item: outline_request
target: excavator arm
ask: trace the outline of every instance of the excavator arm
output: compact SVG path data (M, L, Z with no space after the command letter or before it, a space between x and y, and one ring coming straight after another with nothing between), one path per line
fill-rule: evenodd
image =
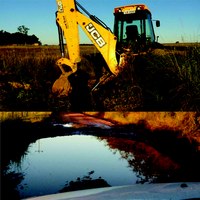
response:
M68 82L68 76L75 72L76 72L78 64L81 62L80 49L80 42L78 24L83 30L102 55L106 63L112 74L117 75L123 67L124 63L124 55L120 55L119 65L116 56L116 46L117 40L116 36L112 33L108 27L104 26L96 17L89 14L84 9L79 3L74 0L56 0L57 4L58 10L56 14L56 21L58 26L60 43L61 50L62 56L57 62L62 74L58 80L54 83L53 88L53 93L59 93L63 95L68 95L71 89L71 87ZM62 40L64 36L66 42L67 56L65 50L64 43ZM89 17L81 13L78 9L78 7L82 9ZM71 70L66 72L63 66L68 66Z

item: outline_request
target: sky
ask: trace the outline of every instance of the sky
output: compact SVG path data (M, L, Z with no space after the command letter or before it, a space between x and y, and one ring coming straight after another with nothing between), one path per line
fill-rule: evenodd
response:
M114 7L125 5L142 3L147 5L151 11L153 19L160 20L162 26L158 27L154 26L156 36L159 36L159 43L175 43L176 41L183 42L200 42L200 0L76 0L92 14L98 17L104 22L113 30L114 19L113 12ZM55 13L57 9L56 0L0 0L0 29L12 33L17 32L17 28L22 25L24 25L31 30L27 33L30 35L35 34L43 44L58 44L57 27L55 21ZM81 31L80 36L80 43L90 43L87 37Z

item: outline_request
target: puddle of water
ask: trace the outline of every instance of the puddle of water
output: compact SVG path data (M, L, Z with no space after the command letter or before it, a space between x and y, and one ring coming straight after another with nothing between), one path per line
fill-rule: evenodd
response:
M96 179L100 177L106 181L111 186L135 184L137 179L135 172L129 167L127 160L122 158L118 150L113 151L106 145L105 141L103 141L94 136L78 135L74 135L72 136L66 136L50 138L40 139L29 145L28 152L26 156L21 161L20 167L14 163L10 164L10 170L24 174L24 179L18 187L21 197L28 197L56 193L64 187L67 182L74 181L88 175L89 172L94 171L89 178Z
M101 123L88 123L86 119L84 126L80 128L74 127L81 124L73 122L63 124L55 123L25 123L18 120L6 123L3 127L3 154L2 164L3 168L3 181L5 199L15 199L57 193L61 190L66 191L74 183L78 184L81 182L89 188L100 182L102 188L102 180L109 186L128 185L138 183L180 182L199 181L199 156L187 141L178 139L174 136L174 132L164 130L150 133L147 129L134 127L130 126L126 127L112 127L108 126L101 128ZM73 190L84 189L77 186L69 189ZM14 162L9 165L10 169L7 171L8 162ZM16 185L20 196L15 191ZM64 186L68 183L68 187ZM37 140L37 138L44 138ZM12 151L8 151L12 148Z

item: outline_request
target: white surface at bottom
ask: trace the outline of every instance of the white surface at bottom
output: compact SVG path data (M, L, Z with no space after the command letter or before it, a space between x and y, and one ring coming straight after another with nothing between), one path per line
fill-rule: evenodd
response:
M85 200L120 200L143 199L180 199L178 200L184 199L199 198L200 200L200 182L190 182L188 183L184 183L188 186L186 187L181 187L181 183L173 183L151 184L138 184L126 186L122 186L102 188L93 189L68 192L56 194L37 197L29 198L29 200Z

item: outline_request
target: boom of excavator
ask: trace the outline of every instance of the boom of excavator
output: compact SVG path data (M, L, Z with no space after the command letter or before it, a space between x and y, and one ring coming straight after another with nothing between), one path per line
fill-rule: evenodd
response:
M117 52L116 47L119 40L121 36L117 33L118 34L113 34L109 28L100 20L86 11L76 0L56 0L58 9L56 13L56 21L58 28L61 53L62 57L58 60L56 64L60 69L62 73L60 77L55 82L52 88L53 93L57 93L58 96L64 95L68 96L72 89L68 78L71 74L77 72L78 65L81 61L80 50L80 42L78 26L80 26L87 36L96 47L103 57L112 75L117 76L126 64L126 53L127 49L119 54L119 59L117 59ZM117 14L126 14L126 17L131 17L132 12L136 12L137 7L132 6L132 11L130 7L115 8L116 21L115 24L115 29L119 29L116 25L120 19ZM80 9L87 15L85 15L78 10ZM64 43L63 38L65 39L66 47ZM65 66L68 66L68 70L65 69Z

